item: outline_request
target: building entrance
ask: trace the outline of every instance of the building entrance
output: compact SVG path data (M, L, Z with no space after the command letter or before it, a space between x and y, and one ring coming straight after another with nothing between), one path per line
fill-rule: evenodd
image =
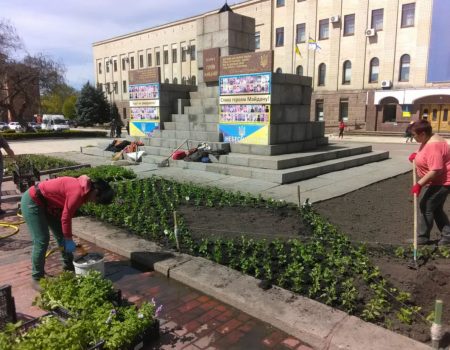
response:
M450 123L449 116L450 104L428 104L424 105L421 105L420 114L420 118L426 118L430 123L432 127L434 132L450 132Z

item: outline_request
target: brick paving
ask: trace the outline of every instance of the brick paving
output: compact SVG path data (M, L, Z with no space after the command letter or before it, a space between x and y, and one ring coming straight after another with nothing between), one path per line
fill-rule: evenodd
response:
M312 350L297 339L232 307L202 293L168 278L153 271L144 271L134 268L128 260L85 241L78 240L89 251L102 252L105 256L105 274L128 300L138 304L155 298L156 302L163 305L160 321L161 327L159 339L145 349L161 349L208 350L221 349L234 350L269 349ZM31 273L30 261L31 247L30 239L25 224L22 224L19 234L0 240L0 285L7 284L12 285L18 319L27 320L46 313L31 304L37 293L30 287ZM2 206L10 214L1 220L15 222L20 219L13 214L17 207L17 199L6 198ZM53 254L46 261L46 272L51 275L61 273L59 254ZM14 184L8 182L3 184L2 196L15 194ZM11 232L11 228L0 227L0 237Z

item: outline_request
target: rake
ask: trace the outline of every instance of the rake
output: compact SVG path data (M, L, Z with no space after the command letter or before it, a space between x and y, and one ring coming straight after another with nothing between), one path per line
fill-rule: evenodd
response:
M172 157L174 153L180 149L184 144L187 144L188 140L189 139L185 139L170 155L169 157L168 157L164 160L157 164L158 167L169 167L170 165L169 161Z

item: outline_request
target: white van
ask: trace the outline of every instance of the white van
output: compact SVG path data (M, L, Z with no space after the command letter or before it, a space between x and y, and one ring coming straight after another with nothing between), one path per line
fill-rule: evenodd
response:
M41 126L42 130L49 130L56 131L69 130L70 128L68 121L68 120L65 119L63 115L45 114L44 114L42 118L42 122Z

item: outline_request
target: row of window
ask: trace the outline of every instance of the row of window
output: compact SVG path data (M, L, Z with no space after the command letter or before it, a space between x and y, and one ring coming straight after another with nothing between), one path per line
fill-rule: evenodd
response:
M110 82L106 83L104 87L104 91L108 93L108 94L115 93L113 94L118 94L118 82L116 81L111 84ZM190 78L182 77L181 82L182 85L196 85L196 78L197 77L193 76ZM128 93L127 81L123 79L122 84L122 93L124 94ZM173 78L172 84L178 84L178 80L175 76L175 78ZM100 83L96 86L103 91L103 85L104 84ZM165 83L170 83L170 81L167 77L164 82Z
M340 99L339 108L339 113L338 120L348 121L349 109L349 102L348 98L342 98ZM318 121L324 121L324 101L322 100L316 100L315 107L315 120Z
M402 6L401 28L405 28L414 26L415 10L415 3L409 3ZM383 30L384 13L384 9L377 9L372 11L371 18L371 28L375 29L375 31L379 31ZM355 32L355 14L344 15L343 23L344 25L343 32L343 36L352 36ZM319 40L325 40L329 38L329 27L330 19L325 19L319 20ZM303 43L307 41L306 34L306 23L301 23L296 25L296 43ZM284 27L276 28L275 43L276 47L280 47L284 46ZM255 39L256 48L259 48L259 31ZM284 0L283 5L284 7Z
M400 59L400 67L398 81L401 82L409 82L410 64L410 56L407 54L403 54ZM371 59L369 67L369 83L377 83L379 74L379 59L375 57ZM342 72L342 84L347 85L351 83L352 69L352 65L351 61L347 60L343 63ZM321 63L318 67L318 80L317 82L318 86L325 86L326 76L326 63ZM297 70L297 74L303 75L303 67L298 65Z
M192 45L188 47L183 47L181 50L181 62L187 62L187 55L189 55L192 62L196 59L196 51L195 45ZM135 69L135 57L133 56L122 58L122 70L125 71L126 69L126 63L130 63L130 68L131 70ZM110 66L112 63L112 70L117 73L118 67L118 63L116 59L112 60L111 59L106 61L105 68L106 66L106 73L110 72ZM175 47L172 50L172 63L178 63L178 51ZM163 64L169 64L169 51L164 49L163 54ZM155 66L161 66L161 57L160 52L155 52ZM153 59L152 53L147 53L147 67L153 67ZM139 68L145 68L144 56L143 54L139 54ZM102 74L102 64L100 61L98 64L98 74Z

